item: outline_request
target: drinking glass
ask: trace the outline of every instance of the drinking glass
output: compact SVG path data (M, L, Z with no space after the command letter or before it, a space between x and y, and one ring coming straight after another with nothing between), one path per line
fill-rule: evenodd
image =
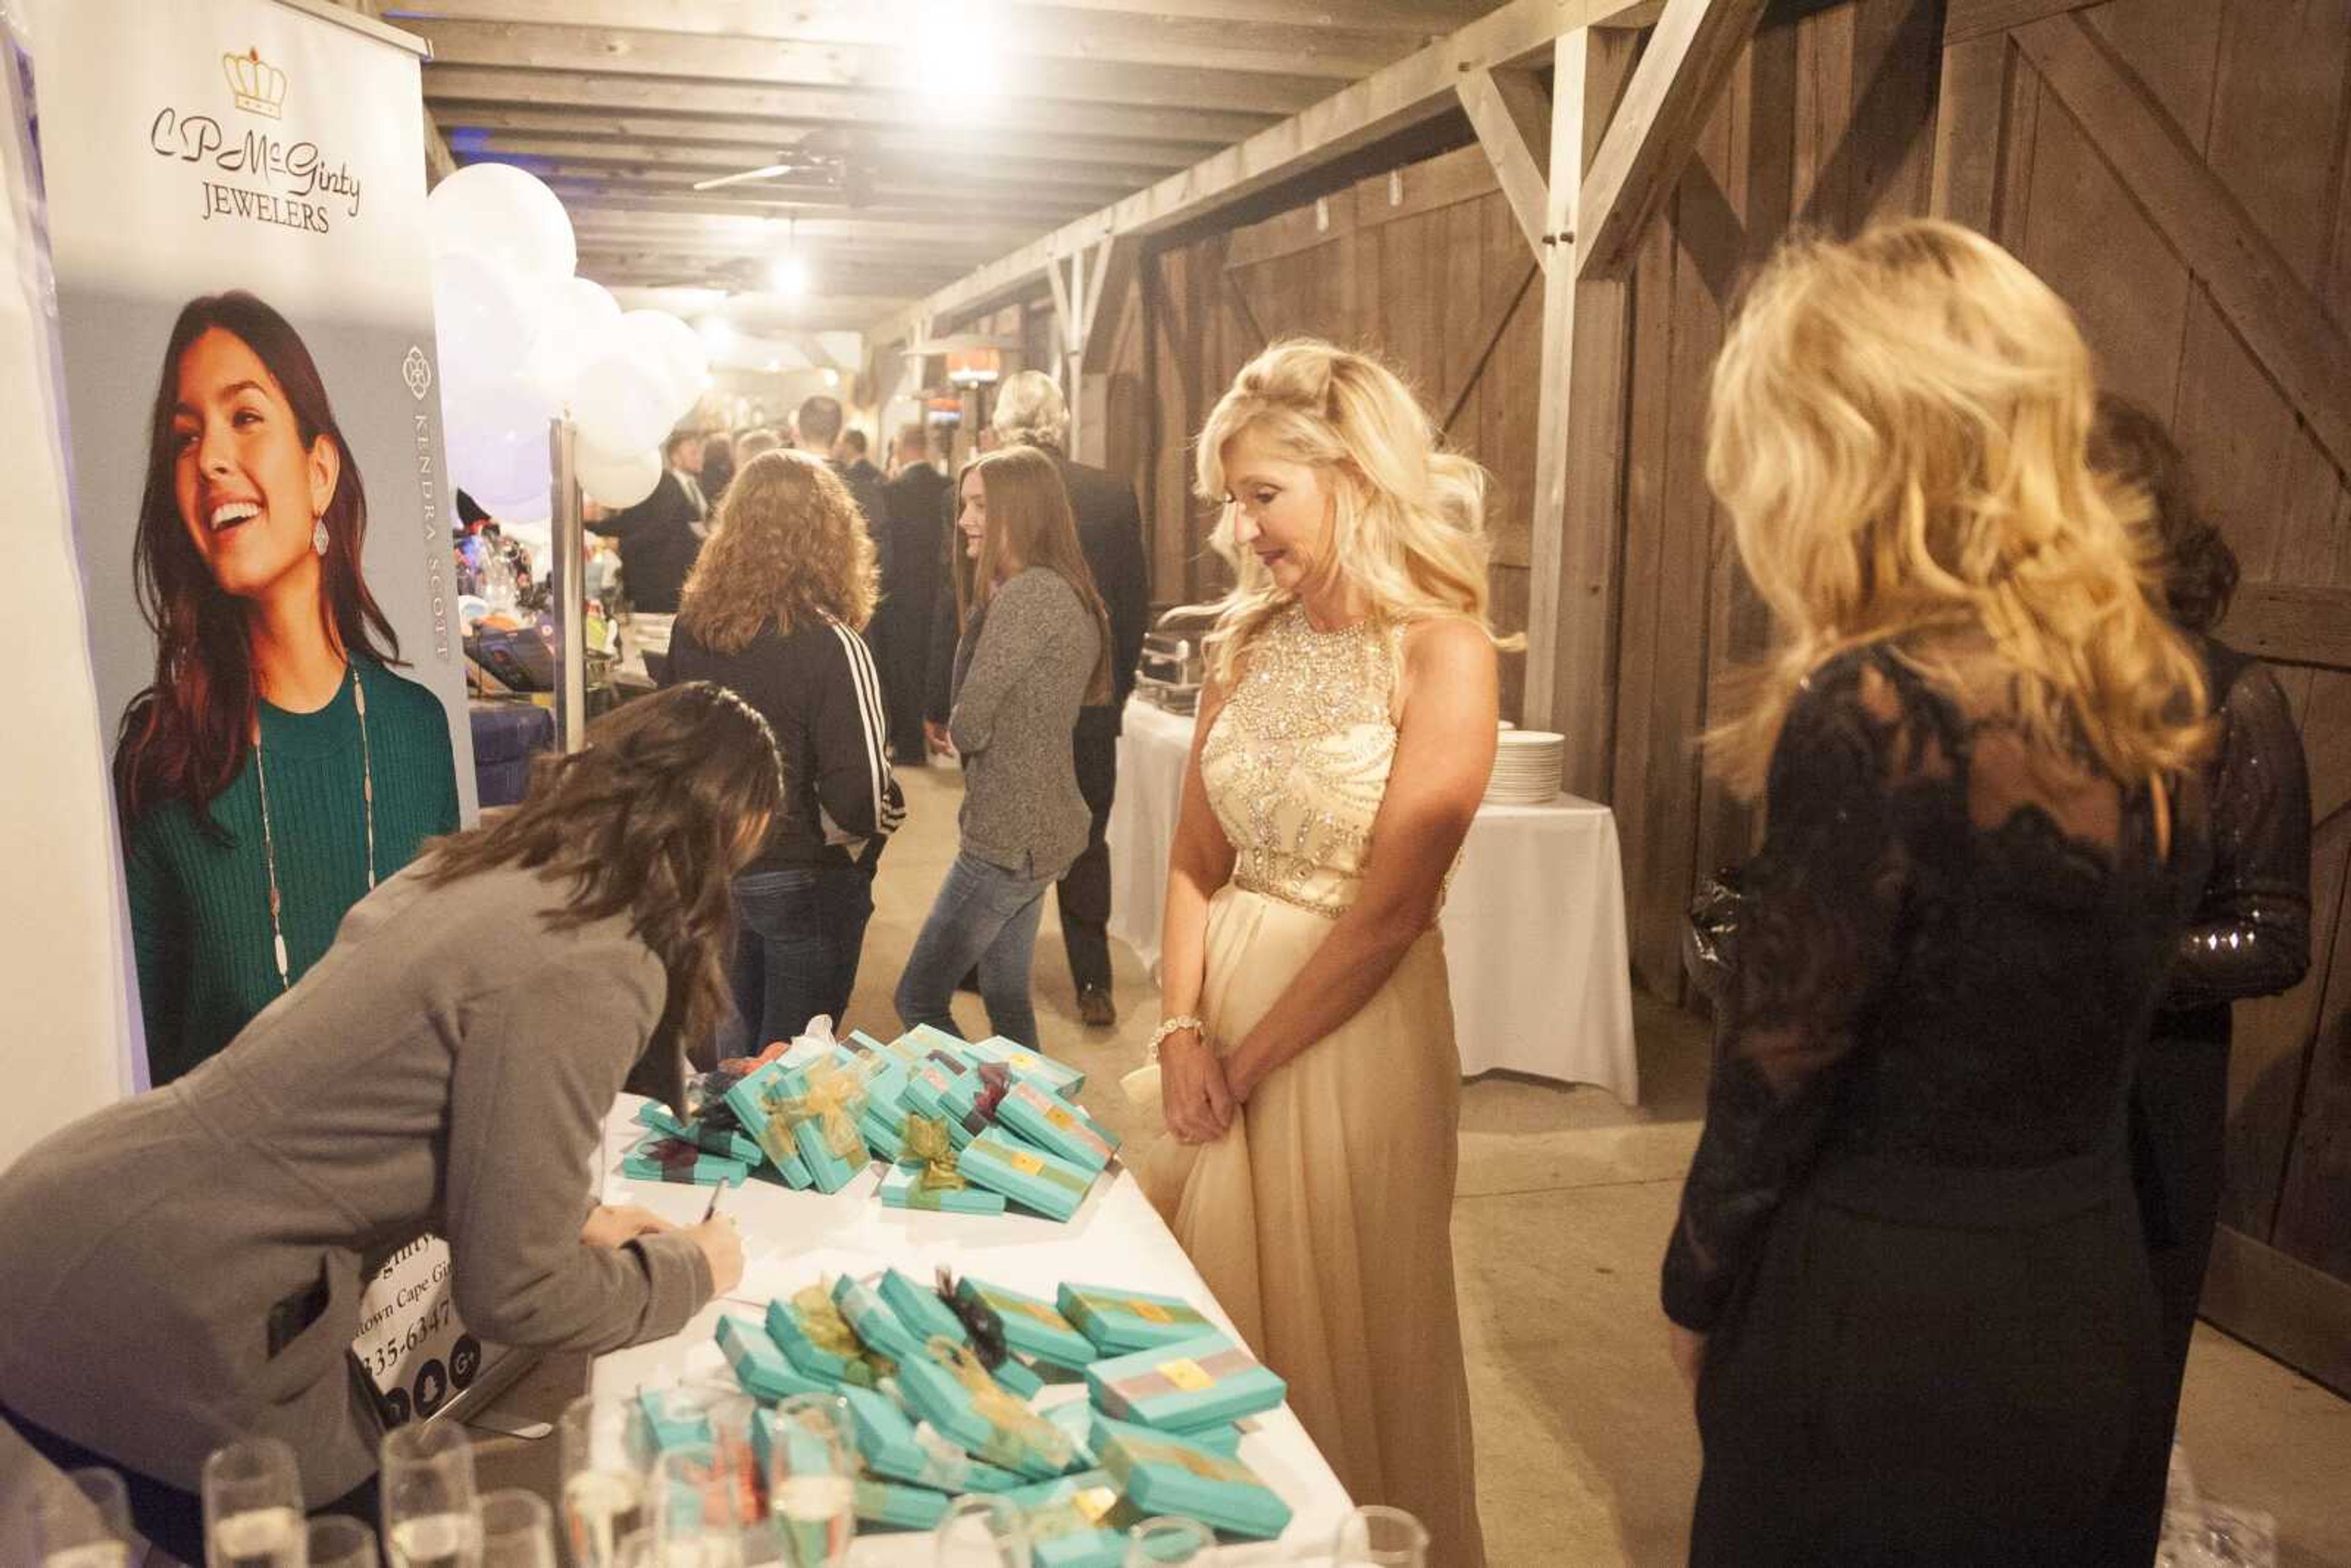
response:
M37 1559L42 1568L130 1568L131 1534L126 1492L120 1474L110 1469L94 1467L71 1470L42 1490L36 1502L34 1521Z
M481 1536L481 1568L557 1568L551 1511L544 1500L528 1490L509 1488L482 1496L477 1508Z
M308 1526L308 1568L380 1568L375 1531L355 1520L339 1515L312 1520Z
M610 1568L661 1568L660 1544L655 1531L650 1526L634 1530L619 1538L614 1543Z
M203 1468L201 1487L205 1524L207 1568L303 1568L307 1549L303 1499L295 1458L289 1447L277 1438L239 1440L214 1451Z
M998 1496L973 1495L958 1500L935 1533L935 1568L1030 1568L1030 1546L1024 1512L1016 1505Z
M1129 1530L1123 1568L1159 1568L1163 1565L1175 1564L1207 1568L1216 1562L1216 1541L1213 1531L1199 1521L1186 1518L1162 1516L1144 1520Z
M653 1468L648 1492L660 1568L745 1568L744 1531L758 1521L756 1506L747 1511L744 1503L747 1456L724 1444L674 1448L662 1454Z
M562 1509L573 1568L620 1568L618 1547L622 1539L644 1526L645 1461L632 1448L632 1406L628 1402L587 1396L572 1401L559 1422Z
M389 1568L479 1568L481 1534L476 1510L475 1463L470 1443L462 1427L421 1421L394 1430L382 1440L380 1488Z
M845 1562L855 1534L854 1488L857 1469L846 1400L835 1396L799 1396L782 1401L774 1415L774 1435L766 1478L770 1514L786 1568L835 1568Z
M1342 1524L1335 1538L1332 1553L1336 1568L1426 1568L1429 1542L1427 1531L1413 1515L1401 1509L1376 1505L1355 1508Z

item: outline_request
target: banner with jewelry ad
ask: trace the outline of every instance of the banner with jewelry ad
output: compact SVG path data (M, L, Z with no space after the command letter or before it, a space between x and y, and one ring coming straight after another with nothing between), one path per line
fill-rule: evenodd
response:
M99 706L112 775L137 989L135 1056L158 1087L200 1066L323 956L349 909L411 862L425 841L474 820L475 791L439 402L418 52L413 38L316 0L28 0L34 126L53 253L73 512ZM445 1245L431 1239L403 1250L369 1287L357 1351L397 1416L434 1413L483 1373L486 1356L455 1314Z

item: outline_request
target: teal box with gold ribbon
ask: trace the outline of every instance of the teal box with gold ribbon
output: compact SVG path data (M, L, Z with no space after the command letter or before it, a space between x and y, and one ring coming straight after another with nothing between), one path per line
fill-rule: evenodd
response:
M1022 1509L1029 1537L1032 1561L1039 1568L1120 1568L1126 1562L1127 1531L1145 1516L1122 1499L1113 1476L1098 1468L1007 1493L1005 1500Z
M943 1337L956 1344L967 1345L971 1343L968 1330L959 1316L935 1291L894 1268L883 1270L875 1288L899 1318L926 1343L934 1337Z
M1213 1426L1278 1407L1286 1396L1286 1384L1234 1340L1219 1333L1211 1333L1112 1359L1095 1362L1085 1370L1094 1406L1113 1416L1147 1427L1176 1432Z
M1002 1322L1006 1343L1011 1349L1054 1365L1083 1369L1100 1354L1092 1343L1049 1301L965 1275L957 1284L960 1298L981 1304L994 1312Z
M1071 1468L1075 1450L1066 1435L996 1382L968 1351L958 1351L954 1364L924 1357L899 1364L896 1383L911 1408L943 1435L980 1459L1040 1479L1060 1476Z
M833 1385L797 1372L761 1324L728 1314L718 1319L716 1340L739 1385L756 1398L771 1403L800 1394L832 1394Z
M881 1202L888 1207L967 1214L999 1215L1006 1211L1006 1200L1001 1195L969 1185L959 1187L940 1187L925 1184L925 1165L896 1164L886 1169L880 1188Z
M1243 1460L1207 1453L1194 1445L1160 1437L1105 1434L1096 1445L1101 1463L1130 1502L1146 1513L1187 1516L1226 1532L1259 1539L1272 1539L1288 1527L1293 1511Z
M908 1329L872 1287L846 1274L835 1281L831 1293L836 1308L853 1333L869 1349L896 1363L926 1355L924 1338Z
M883 1479L951 1492L1004 1492L1027 1483L1021 1476L975 1458L935 1431L917 1427L891 1397L875 1391L852 1387L842 1390L859 1451L868 1469Z
M826 1385L829 1392L844 1384L871 1388L879 1375L822 1287L811 1286L789 1298L769 1301L765 1320L769 1334L794 1369Z
M1092 1186L1093 1172L1027 1144L1001 1128L993 1128L974 1139L961 1153L959 1166L971 1181L1056 1220L1066 1222L1074 1216Z
M1215 1330L1215 1323L1181 1298L1067 1282L1058 1291L1056 1306L1104 1354L1119 1354L1186 1340Z

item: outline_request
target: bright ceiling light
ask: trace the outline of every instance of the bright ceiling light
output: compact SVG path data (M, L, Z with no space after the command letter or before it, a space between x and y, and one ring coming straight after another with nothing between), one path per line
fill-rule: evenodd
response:
M810 271L806 258L795 251L788 251L778 256L771 264L769 273L770 287L775 293L792 298L801 298L807 294L810 286Z
M978 100L993 98L1002 91L1002 63L998 44L1000 20L994 6L978 0L930 0L917 8L916 25L906 35L915 40L912 49L908 87L928 103L945 112L969 109Z
M825 384L829 387L837 387L841 381L841 373L836 370L828 368L823 371L823 378Z

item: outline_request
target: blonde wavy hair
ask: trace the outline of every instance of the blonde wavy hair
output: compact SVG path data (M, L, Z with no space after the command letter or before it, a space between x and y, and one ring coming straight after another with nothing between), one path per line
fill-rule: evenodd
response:
M1208 610L1217 621L1205 643L1210 672L1220 685L1231 682L1238 656L1257 632L1292 602L1259 559L1234 541L1235 506L1224 472L1224 449L1244 431L1258 431L1287 460L1319 469L1333 498L1327 547L1318 551L1310 590L1352 585L1368 598L1375 617L1393 623L1444 618L1471 621L1500 647L1520 646L1522 639L1494 637L1489 616L1489 541L1483 523L1485 472L1470 458L1443 450L1441 433L1403 381L1379 361L1318 340L1300 338L1275 342L1244 366L1211 412L1196 443L1196 482L1200 495L1224 507L1209 542L1233 570L1236 586Z
M1708 737L1726 773L1742 790L1760 794L1784 717L1803 679L1823 661L1855 646L1932 629L1980 632L2009 677L2012 722L2033 759L2064 769L2092 759L2118 783L2172 774L2191 765L2202 747L2204 696L2199 663L2150 603L2155 572L2142 545L2146 497L2094 469L2086 453L2096 393L2090 358L2067 306L2028 269L1991 241L1949 222L1917 220L1880 226L1848 243L1792 240L1756 278L1713 371L1707 477L1732 519L1744 566L1778 620L1777 647L1754 676L1750 710Z
M877 553L865 519L846 484L819 458L799 451L778 450L758 453L736 473L726 490L711 536L701 550L683 591L677 624L711 649L728 655L741 652L770 621L787 636L806 618L831 618L862 632L871 619L878 594Z

